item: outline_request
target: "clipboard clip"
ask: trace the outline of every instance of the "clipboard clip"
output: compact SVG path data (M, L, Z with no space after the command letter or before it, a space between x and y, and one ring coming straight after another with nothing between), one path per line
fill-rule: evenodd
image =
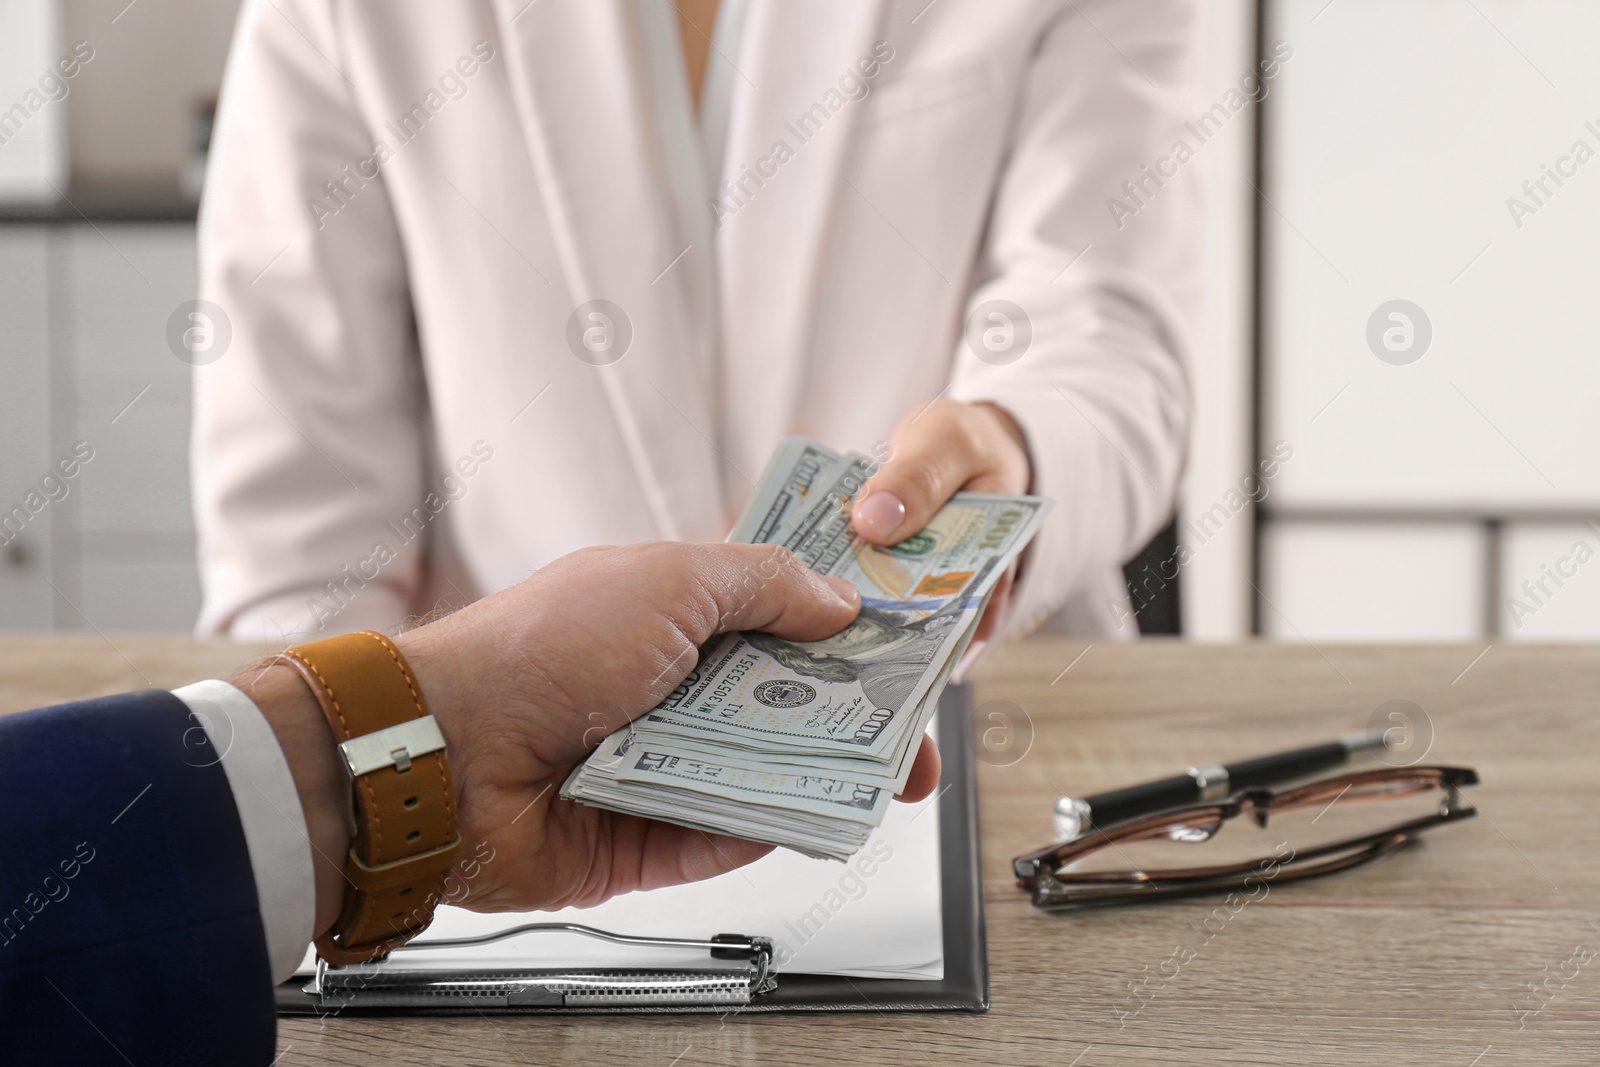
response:
M475 937L411 941L378 960L347 966L331 966L319 957L314 977L302 990L322 1009L335 1010L351 1007L446 1009L450 1008L595 1009L685 1007L739 1007L776 988L771 938L722 933L706 940L630 936L572 923L530 923ZM407 968L394 962L398 954L479 946L530 933L570 933L632 947L706 951L713 962L732 966L686 967L657 970L632 968L443 970Z

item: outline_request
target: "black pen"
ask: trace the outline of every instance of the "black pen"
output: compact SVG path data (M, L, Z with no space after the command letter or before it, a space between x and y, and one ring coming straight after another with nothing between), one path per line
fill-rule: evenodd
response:
M1055 803L1053 819L1058 834L1064 839L1078 836L1090 829L1181 806L1225 797L1239 790L1283 782L1341 764L1358 752L1386 748L1386 730L1375 730L1367 733L1348 735L1338 741L1221 765L1191 766L1178 776L1081 798L1061 797Z

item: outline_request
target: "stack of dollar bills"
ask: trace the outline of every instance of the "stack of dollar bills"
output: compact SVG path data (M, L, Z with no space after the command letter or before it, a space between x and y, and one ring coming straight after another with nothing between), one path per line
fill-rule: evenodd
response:
M814 857L846 859L864 845L895 794L903 789L940 693L971 638L998 580L1039 529L1052 502L1040 497L958 493L919 531L891 548L874 547L854 534L849 522L851 502L878 466L861 454L840 455L803 437L781 442L728 540L785 545L806 565L825 575L844 577L862 593L860 617L835 636L812 642L785 641L763 633L734 633L715 638L700 650L699 662L679 687L648 714L606 738L564 784L561 795L586 804L791 848Z

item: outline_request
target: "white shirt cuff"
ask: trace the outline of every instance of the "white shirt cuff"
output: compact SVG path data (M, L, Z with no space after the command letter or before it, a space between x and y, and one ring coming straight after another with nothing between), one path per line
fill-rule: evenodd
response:
M274 982L288 980L301 962L314 935L315 888L310 841L293 776L274 732L256 705L240 689L220 680L207 680L172 690L206 731L227 775L250 855Z

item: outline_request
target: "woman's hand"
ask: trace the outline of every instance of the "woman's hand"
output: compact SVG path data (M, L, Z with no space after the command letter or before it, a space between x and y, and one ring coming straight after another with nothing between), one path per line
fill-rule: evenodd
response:
M1031 469L1024 437L1012 417L995 404L939 399L903 421L891 439L892 456L863 488L853 507L852 520L856 532L866 540L882 546L894 545L921 529L956 491L1014 494L1026 493L1031 485ZM987 640L1002 620L1016 572L1015 562L1000 580L975 637L975 642Z

